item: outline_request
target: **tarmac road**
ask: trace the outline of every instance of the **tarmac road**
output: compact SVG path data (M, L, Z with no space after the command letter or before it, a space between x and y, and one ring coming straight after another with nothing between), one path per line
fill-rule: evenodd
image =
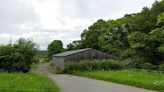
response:
M155 92L155 91L139 88L126 85L113 83L109 82L102 81L88 78L75 76L74 75L58 74L49 74L48 76L51 78L57 83L61 90L61 92Z

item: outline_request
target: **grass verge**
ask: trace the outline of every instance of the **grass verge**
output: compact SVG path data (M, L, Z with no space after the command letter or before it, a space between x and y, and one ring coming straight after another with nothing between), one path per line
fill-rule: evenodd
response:
M59 92L59 88L58 87L52 80L44 76L39 75L32 73L25 73L27 74L23 73L0 73L0 92Z
M127 70L121 70L119 71L99 71L83 72L74 72L75 75L81 76L88 77L96 79L108 81L113 82L124 84L135 86L143 88L151 89L156 90L158 90L162 92L164 91L164 75L163 73L159 74L161 73L156 73L144 71Z

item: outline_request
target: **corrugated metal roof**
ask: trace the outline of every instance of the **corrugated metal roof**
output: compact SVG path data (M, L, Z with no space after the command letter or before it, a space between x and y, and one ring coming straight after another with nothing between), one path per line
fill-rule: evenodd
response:
M66 56L70 55L81 52L92 49L90 48L84 48L86 49L73 50L60 53L53 55L54 56Z

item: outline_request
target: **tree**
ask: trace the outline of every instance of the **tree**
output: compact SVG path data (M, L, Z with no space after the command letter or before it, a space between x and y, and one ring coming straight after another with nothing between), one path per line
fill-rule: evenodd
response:
M138 31L138 32L131 33L128 37L128 40L131 48L135 50L137 52L136 57L139 56L140 58L144 58L145 60L150 62L154 64L158 64L162 62L160 61L163 61L164 57L163 59L164 55L163 51L164 39L164 30L159 28L158 28L154 30L153 30L148 34L143 33Z
M49 58L51 58L53 54L57 54L58 53L63 52L64 48L63 49L63 44L61 40L55 40L51 42L48 46L48 54Z
M164 26L164 13L161 13L158 17L157 22L157 26L160 27Z
M129 35L128 36L128 40L131 48L136 49L142 49L146 48L147 44L146 43L148 39L148 35L139 31L132 33Z
M136 54L131 57L137 58L134 56L141 57L154 64L159 64L159 61L164 61L162 57L164 57L163 55L164 49L163 34L164 24L164 13L163 15L164 9L164 0L160 1L155 1L151 8L145 7L144 7L140 13L127 14L123 17L119 19L106 21L102 19L100 19L96 22L94 23L86 29L81 33L81 39L78 44L71 43L68 46L69 49L86 48L92 48L96 49L110 53L113 53L119 56L122 56L123 53L125 54L129 53ZM132 55L123 55L124 56L130 56Z
M0 46L0 70L10 72L28 72L30 69L31 64L33 63L34 58L35 54L36 56L37 50L38 49L36 44L32 41L28 39L26 39L20 38L16 43L12 45L10 44L11 45Z
M152 54L149 58L151 58L155 63L159 64L160 63L164 63L164 30L163 28L157 28L153 30L149 33L150 40L149 47L151 48L150 51ZM161 62L162 60L163 62Z
M88 48L100 49L99 45L98 44L98 39L103 29L105 29L106 23L107 22L101 19L99 20L95 23L89 27L88 26L88 31L87 29L82 32L84 33L81 33L81 40L82 38L81 43L82 47L85 48L87 47Z
M74 50L74 45L71 43L70 42L67 46L67 50L69 51L70 50Z
M38 45L37 47L36 42L35 44L32 40L28 39L20 38L16 43L15 45L14 43L14 48L16 48L16 52L18 52L24 55L25 57L24 56L25 60L27 60L29 64L33 62L32 61L33 57L37 54L38 49Z
M75 41L74 41L71 43L67 45L67 49L68 51L71 50L81 49L82 48L81 41L77 40Z

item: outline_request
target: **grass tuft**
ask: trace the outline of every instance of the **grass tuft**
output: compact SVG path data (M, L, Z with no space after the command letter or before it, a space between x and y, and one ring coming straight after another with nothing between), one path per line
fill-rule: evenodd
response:
M59 89L55 83L50 79L44 76L42 76L32 73L25 73L27 74L23 73L0 73L0 92L59 92Z
M96 71L88 72L90 71L86 72L75 72L74 74L76 75L88 77L96 79L108 81L113 82L124 84L135 86L143 88L151 89L156 90L164 90L164 75L163 73L159 74L161 73L156 73L144 71L127 70L121 70L119 71Z

